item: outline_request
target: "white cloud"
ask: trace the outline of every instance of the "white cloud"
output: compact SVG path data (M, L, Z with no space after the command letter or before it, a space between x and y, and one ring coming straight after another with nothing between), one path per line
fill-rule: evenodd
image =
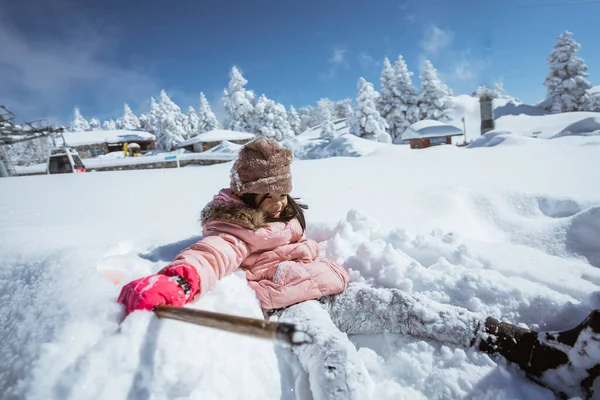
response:
M435 55L441 50L449 46L453 39L454 33L448 30L445 31L441 29L434 25L431 25L426 31L423 39L421 42L421 47L423 51L426 55Z
M28 119L51 118L67 114L77 102L89 99L91 103L95 104L100 114L107 114L122 109L122 102L135 103L158 92L158 85L152 76L136 67L124 67L106 60L112 44L89 26L82 30L74 28L69 37L58 40L35 41L12 27L5 20L0 20L0 88L3 102L16 113L19 120ZM83 109L83 113L91 117L90 113Z
M366 69L373 68L381 66L382 62L378 61L369 54L365 52L362 52L358 54L358 61L361 66L362 67Z
M491 59L487 58L480 58L473 56L470 49L466 49L461 52L460 58L454 62L452 69L454 79L465 81L474 81L484 69L491 65Z
M332 55L328 61L329 66L326 71L319 74L321 79L326 80L333 79L341 68L345 69L349 69L349 64L347 60L347 50L342 47L337 47L333 49Z
M344 48L335 48L333 52L333 54L329 62L334 65L348 66L346 59L347 50Z

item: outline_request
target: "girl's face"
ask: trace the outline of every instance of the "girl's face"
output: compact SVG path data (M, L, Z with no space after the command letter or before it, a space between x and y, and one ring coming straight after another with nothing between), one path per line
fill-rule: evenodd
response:
M268 214L273 216L283 211L287 205L287 193L269 193L267 194L261 194L257 196L256 201L260 210Z

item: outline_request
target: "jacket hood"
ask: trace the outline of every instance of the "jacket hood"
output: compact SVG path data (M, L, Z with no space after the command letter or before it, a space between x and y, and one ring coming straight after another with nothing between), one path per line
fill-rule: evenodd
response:
M200 221L204 225L210 222L223 222L230 223L252 230L256 230L267 225L263 212L257 209L248 206L239 198L232 193L230 189L222 189L218 194L214 196L212 201L207 204L201 213Z

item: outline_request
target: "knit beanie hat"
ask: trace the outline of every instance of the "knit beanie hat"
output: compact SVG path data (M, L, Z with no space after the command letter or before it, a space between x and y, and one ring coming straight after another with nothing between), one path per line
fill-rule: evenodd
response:
M238 157L231 170L231 180L230 187L233 192L238 194L253 193L263 194L266 193L291 193L292 187L290 165L293 159L293 155L290 150L282 147L274 140L263 137L259 137L243 146L240 150Z

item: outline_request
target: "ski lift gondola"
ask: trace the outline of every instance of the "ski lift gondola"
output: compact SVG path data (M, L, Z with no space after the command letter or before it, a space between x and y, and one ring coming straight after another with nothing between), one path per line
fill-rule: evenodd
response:
M48 174L77 173L81 173L86 172L86 168L80 158L78 153L74 148L64 147L51 150L48 160L47 169Z

